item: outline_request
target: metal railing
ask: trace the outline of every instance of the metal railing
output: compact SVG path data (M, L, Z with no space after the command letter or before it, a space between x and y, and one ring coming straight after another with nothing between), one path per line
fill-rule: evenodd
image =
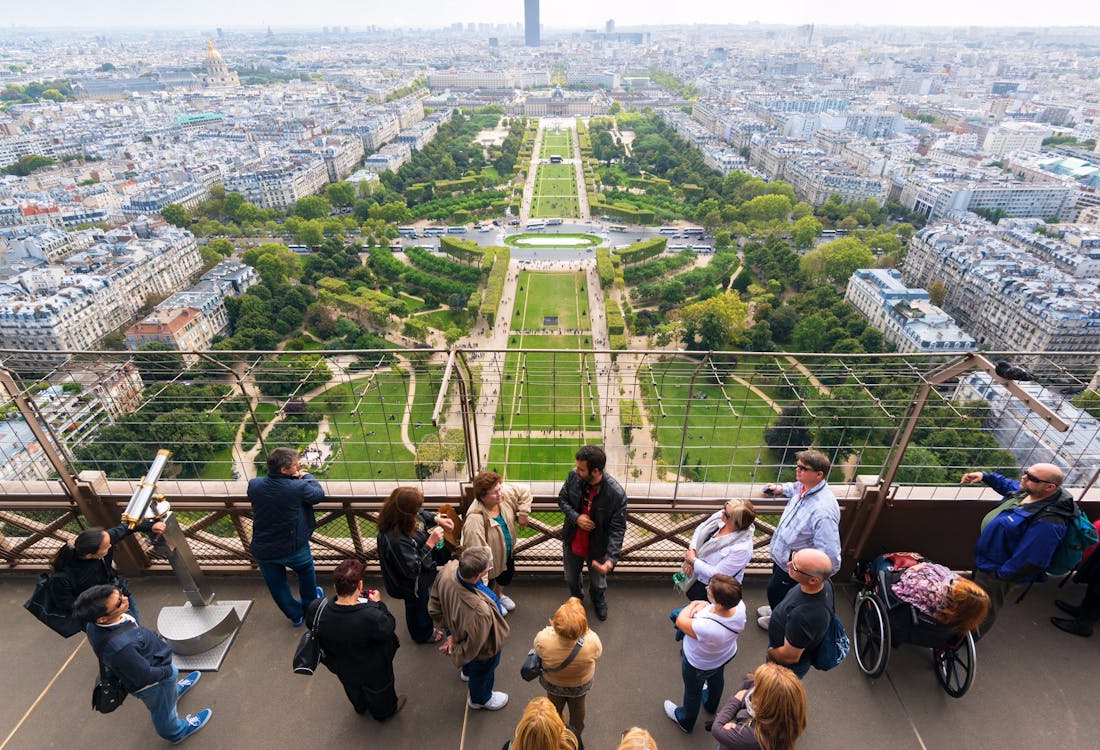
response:
M1062 355L1017 352L986 355L1026 366L1039 383L1013 384L963 358L928 355L837 355L551 349L143 353L75 353L62 365L37 365L27 352L0 352L5 367L0 442L6 460L0 492L0 554L8 566L39 567L84 524L111 524L153 455L162 446L175 454L162 485L204 567L249 568L250 511L245 495L245 480L263 470L263 455L278 444L300 447L327 489L312 544L319 564L328 566L349 555L374 559L374 525L381 500L398 484L418 484L432 502L458 502L477 468L496 468L508 481L532 484L539 510L516 549L524 567L558 567L560 518L553 500L579 444L601 443L609 454L608 472L627 486L631 507L622 568L666 571L679 560L695 525L725 497L759 497L762 483L792 479L793 453L812 444L835 463L830 479L841 498L848 550L895 538L895 520L924 504L904 529L933 547L966 547L967 521L944 535L940 513L962 520L979 514L993 496L956 485L959 473L975 467L1009 471L1035 461L1052 460L1068 469L1072 485L1083 486L1098 464L1096 420L1069 402L1095 378L1095 366L1082 366L1080 351ZM782 506L762 499L754 564L766 567L770 523ZM160 565L145 548L119 564L135 569Z

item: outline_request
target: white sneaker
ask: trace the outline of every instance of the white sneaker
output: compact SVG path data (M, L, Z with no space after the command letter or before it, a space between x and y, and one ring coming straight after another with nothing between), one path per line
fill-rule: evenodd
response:
M502 594L498 597L501 604L505 609L506 611L510 612L516 609L516 603L508 595Z
M470 709L495 711L501 709L508 703L509 697L507 693L497 691L493 691L489 700L483 704L474 703L468 696L467 703Z
M460 680L468 683L470 678L463 671L462 673L461 668L458 673Z
M767 630L769 629L770 621L770 615L766 616L762 616L757 619L758 624L762 629Z
M767 605L763 605L757 609L757 617L764 617L772 615L772 607Z

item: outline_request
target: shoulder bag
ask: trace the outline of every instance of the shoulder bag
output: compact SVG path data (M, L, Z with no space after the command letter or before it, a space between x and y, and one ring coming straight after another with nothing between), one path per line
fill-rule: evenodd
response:
M120 678L107 667L97 653L97 658L99 662L99 671L92 695L92 706L95 711L106 714L114 711L123 703L127 695L127 691L123 685ZM133 623L126 623L110 631L105 640L103 646L121 631L133 627Z
M318 627L323 610L329 601L327 597L321 601L310 628L302 636L295 650L292 663L294 673L303 675L312 676L316 671L323 656L318 634Z
M557 667L550 668L543 665L540 657L533 648L529 652L522 665L520 671L522 678L527 681L531 681L537 678L541 674L545 672L554 672L559 671L568 665L574 658L579 651L584 642L584 635L578 639L570 653Z
M57 604L54 592L54 585L59 578L69 578L68 574L64 571L44 572L39 574L34 590L23 606L40 621L64 637L68 638L83 630L83 624L73 616L71 609L66 610Z

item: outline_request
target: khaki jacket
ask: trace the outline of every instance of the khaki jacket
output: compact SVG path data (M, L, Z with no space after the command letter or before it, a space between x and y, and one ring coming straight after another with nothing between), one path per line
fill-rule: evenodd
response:
M449 630L453 638L452 660L457 668L471 661L488 659L500 651L508 637L509 627L504 618L489 598L480 592L470 590L457 579L458 561L453 559L440 570L432 586L428 606L428 610L436 627Z
M595 672L595 661L602 653L602 644L598 636L594 631L589 630L584 634L585 641L571 662L559 671L544 672L544 678L552 684L564 687L578 687L593 679ZM575 641L563 639L552 627L548 626L539 632L534 638L534 649L542 660L544 666L557 667L567 658L575 645Z
M467 548L474 546L488 546L492 551L493 563L489 573L489 580L494 579L506 570L507 564L505 540L501 529L479 500L474 500L467 511L464 521L462 533L462 547ZM531 510L532 496L529 488L502 483L500 511L511 536L514 550L517 543L516 530L517 516L521 513L529 515Z

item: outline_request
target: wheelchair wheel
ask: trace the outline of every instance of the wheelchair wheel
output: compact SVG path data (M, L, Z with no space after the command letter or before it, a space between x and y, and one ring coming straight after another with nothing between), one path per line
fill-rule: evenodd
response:
M886 667L889 653L891 636L885 606L875 592L862 591L856 599L853 631L856 658L860 670L866 675L873 678L881 676Z
M968 633L964 641L957 647L953 648L933 649L933 661L937 678L943 688L951 697L958 698L963 696L971 686L976 672L976 650L972 634Z

